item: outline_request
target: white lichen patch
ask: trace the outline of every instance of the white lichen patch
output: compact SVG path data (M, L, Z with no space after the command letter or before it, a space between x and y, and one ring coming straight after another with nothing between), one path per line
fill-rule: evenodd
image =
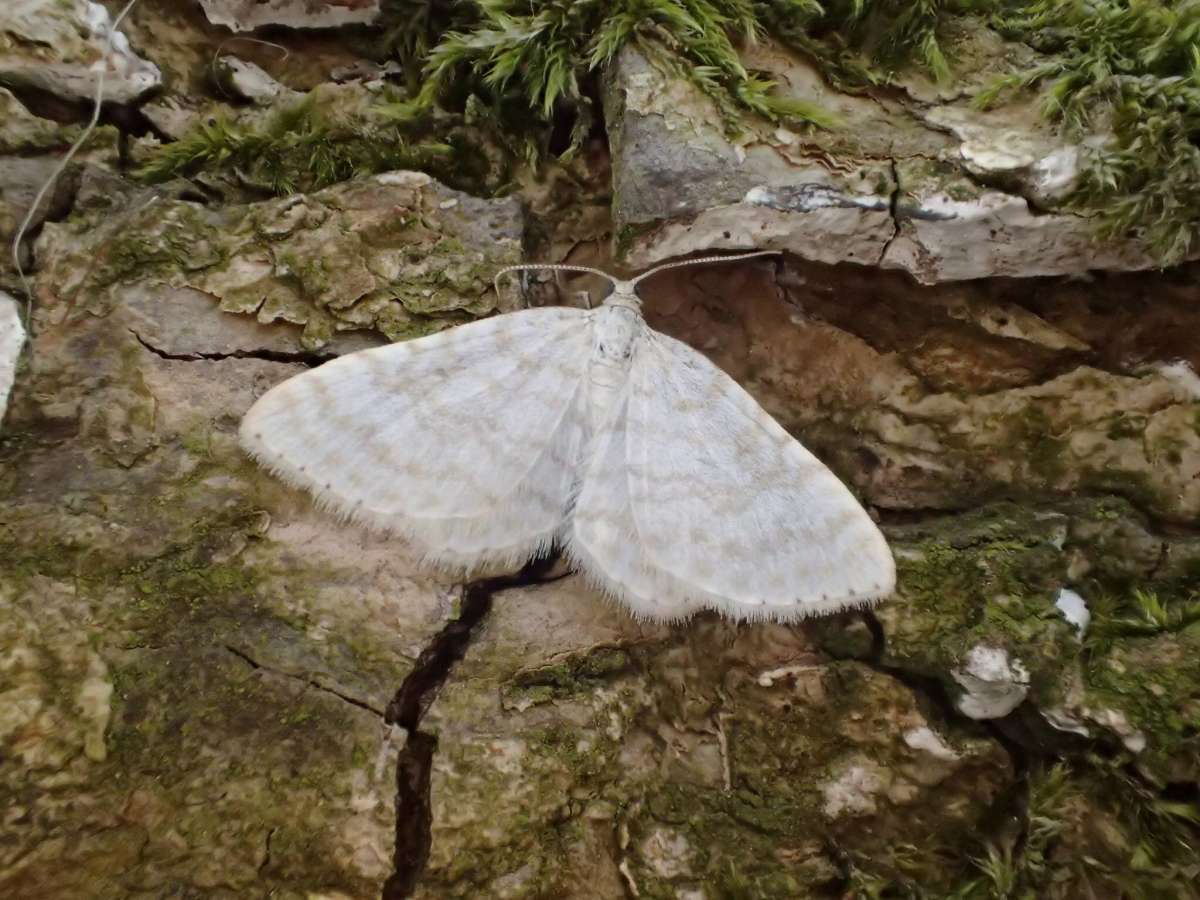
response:
M642 842L639 849L642 857L653 871L662 878L670 879L690 873L693 851L691 846L684 836L672 830L662 827L654 829Z
M970 649L964 667L952 670L951 674L964 691L955 704L961 712L973 719L991 719L1007 715L1025 699L1029 690L1029 673L1019 660L1011 659L1004 649L980 644Z
M105 735L111 716L111 701L114 689L105 662L93 651L89 649L86 675L77 694L77 703L85 724L83 735L85 756L94 761L103 761L107 755Z
M1081 636L1086 632L1091 620L1091 614L1086 602L1078 593L1068 588L1061 588L1058 594L1055 605L1066 620L1077 629L1077 633Z
M821 789L824 800L823 812L832 819L846 814L853 815L864 815L876 812L877 808L876 798L889 787L892 780L890 773L873 761L864 757L858 757L848 764L835 779L823 785Z
M793 678L803 673L818 672L824 667L812 665L797 664L775 668L761 673L757 676L757 683L762 687L767 688L772 686L777 682L787 678Z
M1128 751L1137 754L1145 750L1147 743L1146 735L1130 723L1126 715L1121 711L1110 708L1087 711L1088 718L1117 735Z
M1159 375L1179 388L1185 396L1192 400L1200 400L1200 377L1188 362L1180 359L1170 363L1162 363L1152 367Z
M1058 200L1064 197L1074 188L1079 172L1079 147L1071 145L1056 149L1035 162L1031 168L1029 191L1031 198L1043 202Z
M1069 709L1062 707L1056 707L1041 710L1042 716L1051 726L1060 731L1077 734L1084 737L1089 737L1091 733L1089 729L1080 718L1073 714Z
M960 758L960 754L945 743L941 736L927 726L921 726L907 729L903 735L904 742L909 747L927 754L941 761L949 762L956 761Z

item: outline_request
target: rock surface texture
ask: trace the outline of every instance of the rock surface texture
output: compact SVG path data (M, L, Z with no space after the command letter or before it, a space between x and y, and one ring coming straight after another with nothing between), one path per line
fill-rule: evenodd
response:
M106 7L90 0L9 0L0 11L0 85L45 91L67 101L89 101L94 97L100 72L105 73L105 98L111 102L125 103L139 99L162 84L162 75L157 65L133 53L124 32L112 30L112 19Z
M920 81L875 97L841 94L825 85L811 63L768 45L752 53L749 61L778 81L784 96L819 104L843 123L837 130L800 133L760 122L735 138L726 134L718 108L694 85L668 75L635 50L627 49L609 74L605 102L613 151L614 215L618 252L634 267L700 251L776 248L819 263L845 262L902 269L924 284L992 277L1026 277L1151 268L1155 259L1131 241L1098 241L1087 217L1056 208L1077 175L1077 149L1054 135L1031 106L991 113L974 111L967 88L984 84L982 73L960 72L962 92L949 99Z
M705 95L628 47L601 80L608 137L532 175L486 135L477 106L409 134L390 120L401 67L361 54L382 4L363 2L141 4L115 42L107 116L36 212L18 253L32 283L32 343L18 359L14 319L28 298L6 250L36 193L80 132L109 14L94 3L16 1L0 17L0 402L0 505L0 898L530 898L695 900L878 897L1196 897L1200 775L1200 308L1197 263L1158 272L1133 242L1095 240L1088 221L1063 205L1079 154L1021 103L984 115L969 106L994 57L1022 66L1031 50L970 30L953 88L903 74L885 90L839 93L808 63L764 41L745 61L843 120L838 130L791 130L755 120L731 138ZM411 338L531 303L576 302L597 283L541 275L494 290L494 271L523 259L636 267L705 250L785 250L779 258L662 273L640 286L648 323L706 353L844 480L881 524L897 560L897 592L875 609L791 624L730 624L709 613L670 627L638 623L552 559L459 583L421 566L404 545L342 524L252 464L235 442L240 417L272 385L345 352ZM420 142L460 153L477 165L448 178L385 163ZM229 36L270 24L270 46ZM363 168L338 177L330 147ZM186 149L185 165L142 168ZM292 180L258 178L274 164Z

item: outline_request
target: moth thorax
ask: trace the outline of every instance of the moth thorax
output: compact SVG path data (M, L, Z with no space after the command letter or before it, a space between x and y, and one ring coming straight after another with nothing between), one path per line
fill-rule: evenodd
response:
M633 283L629 281L614 281L614 289L604 301L604 305L628 308L637 313L641 313L642 302L635 292Z

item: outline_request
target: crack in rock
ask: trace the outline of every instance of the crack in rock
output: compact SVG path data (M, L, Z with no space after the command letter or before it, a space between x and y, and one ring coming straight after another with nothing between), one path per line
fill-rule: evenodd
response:
M888 208L893 225L893 234L886 240L875 264L878 267L882 267L890 249L901 233L901 222L899 216L900 212L899 205L902 194L902 189L900 181L899 168L896 158L892 157L888 161L894 187L889 199Z
M562 576L547 577L558 561L558 553L529 561L517 574L479 580L465 584L460 615L444 627L422 651L413 669L397 690L385 713L385 723L405 729L408 738L397 762L396 826L393 871L383 886L382 900L400 900L410 896L426 865L431 845L432 814L430 800L430 782L433 756L437 748L437 735L418 730L422 719L455 664L465 656L477 626L486 618L496 593L514 588L549 583Z
M162 359L193 362L200 361L218 361L230 359L256 359L284 363L300 363L313 368L337 358L337 354L312 351L280 351L264 349L250 350L237 350L226 352L211 352L171 353L156 347L131 328L130 332L144 348Z
M367 702L334 689L315 680L269 667L259 662L243 651L231 645L225 644L222 648L248 665L253 669L268 672L274 675L303 683L306 687L311 687L335 697L351 705L368 712L377 717L385 716L385 711L373 706Z

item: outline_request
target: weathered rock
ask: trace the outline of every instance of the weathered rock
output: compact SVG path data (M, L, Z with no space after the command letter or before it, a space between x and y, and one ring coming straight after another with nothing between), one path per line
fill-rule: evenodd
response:
M513 309L514 299L495 296L490 279L497 268L520 259L521 213L516 200L483 201L449 189L418 172L396 172L349 182L313 194L214 209L192 202L173 200L152 189L134 190L107 182L87 182L81 191L79 210L68 222L48 225L38 247L42 289L53 296L76 297L95 313L110 308L133 283L150 281L215 296L222 311L254 315L261 324L283 320L304 326L302 345L310 349L326 345L339 331L376 330L393 339L425 333L499 309Z
M0 11L0 85L44 90L66 101L90 101L94 99L100 66L105 70L104 99L114 103L130 103L160 86L162 79L158 67L134 53L122 31L112 32L110 12L101 4L84 0L10 0Z
M0 854L0 892L9 897L154 896L177 891L231 894L374 896L390 869L394 824L394 765L400 743L380 721L385 705L457 602L458 588L419 569L394 542L368 537L314 511L308 498L284 488L250 463L236 444L237 421L259 393L304 367L249 349L261 327L244 318L142 292L135 309L116 299L99 315L43 289L32 368L17 382L0 447L0 557L0 652L7 674L0 692L0 792L6 799L7 840ZM169 346L206 350L212 358L172 359L137 338L140 331Z
M1197 637L1190 610L1195 601L1200 552L1193 542L1154 534L1130 505L1110 499L1069 502L1058 509L1035 512L1010 504L990 506L972 513L888 529L898 564L898 593L877 611L883 645L881 660L889 669L940 680L962 714L982 720L1007 716L1024 702L1063 740L1066 735L1109 739L1135 756L1143 770L1162 780L1190 780L1200 771L1191 749L1200 673L1189 663ZM1091 621L1086 633L1060 612L1064 593L1089 599ZM1168 610L1156 619L1147 613L1154 603ZM1162 559L1175 558L1175 569L1163 569Z
M220 57L214 64L214 76L219 87L236 97L261 105L267 105L279 99L296 99L301 96L298 92L292 91L274 79L260 67L251 62L245 61L229 55Z
M54 122L33 115L9 92L0 87L0 244L5 250L0 256L0 290L24 292L25 288L14 268L11 250L16 231L29 212L37 194L56 172L61 154L78 139L83 129L76 126L61 126ZM78 178L78 165L71 165L50 187L30 220L28 229L19 249L22 268L28 276L33 266L31 244L46 217L63 217L70 207ZM119 138L115 128L103 126L94 130L74 157L101 167L115 167L119 156Z
M959 509L1006 492L1064 495L1080 489L1124 493L1157 514L1184 523L1200 514L1200 435L1193 426L1200 398L1189 380L1148 361L1179 356L1200 365L1200 343L1176 330L1200 329L1200 316L1184 276L1174 292L1167 281L1148 286L1135 277L1099 280L1086 288L1039 282L1035 289L1015 283L921 289L902 276L889 278L863 268L794 264L789 260L777 281L770 277L770 264L667 272L645 285L646 313L650 324L703 350L858 489L868 502L890 509ZM1101 332L1096 319L1112 306L1130 329Z
M1133 270L1156 268L1157 263L1150 253L1132 240L1101 241L1096 237L1094 225L1086 216L1069 213L1048 213L1031 205L1027 197L985 187L976 182L980 152L967 150L969 143L964 142L960 160L934 163L919 159L897 161L897 172L900 191L896 209L897 229L880 261L881 266L909 271L921 282L930 283L988 277L1026 277L1085 272L1090 269ZM1030 163L1028 168L1053 164L1047 156Z
M337 28L347 25L372 23L380 14L380 0L200 0L200 4L210 22L227 27L234 31L249 31L262 26L277 25L295 28Z
M0 88L0 154L29 154L36 151L56 150L70 145L81 130L74 127L64 127L53 121L34 115L8 89Z
M715 105L689 83L669 78L632 48L624 50L609 80L605 103L613 161L613 213L618 253L634 268L703 249L782 249L814 261L877 263L895 229L889 205L896 186L889 162L866 162L845 173L804 154L807 141L794 133L764 132L735 145L723 134ZM808 73L806 84L817 84L816 73Z
M710 250L781 249L811 261L901 268L926 284L1000 276L1021 277L1156 267L1155 259L1133 239L1098 240L1088 218L1059 209L1077 174L1078 147L1065 143L1037 115L1032 102L999 112L982 113L973 108L964 85L980 82L980 73L965 72L951 95L912 85L912 97L896 91L856 97L830 89L809 63L767 43L746 52L747 63L770 74L785 96L817 105L841 121L829 131L796 132L760 121L743 123L743 133L734 139L724 132L718 107L690 82L665 74L634 49L625 49L609 74L605 102L613 153L617 252L634 268L665 259Z
M1006 753L992 741L926 718L907 687L858 663L830 663L817 654L802 629L771 625L731 626L706 618L675 628L641 626L585 588L561 584L501 593L467 659L452 674L424 723L439 739L432 776L432 849L418 896L677 896L714 897L740 890L768 897L805 896L839 881L847 857L882 873L898 863L894 846L874 836L893 832L899 821L914 845L954 839L953 832L974 823L1012 776Z

